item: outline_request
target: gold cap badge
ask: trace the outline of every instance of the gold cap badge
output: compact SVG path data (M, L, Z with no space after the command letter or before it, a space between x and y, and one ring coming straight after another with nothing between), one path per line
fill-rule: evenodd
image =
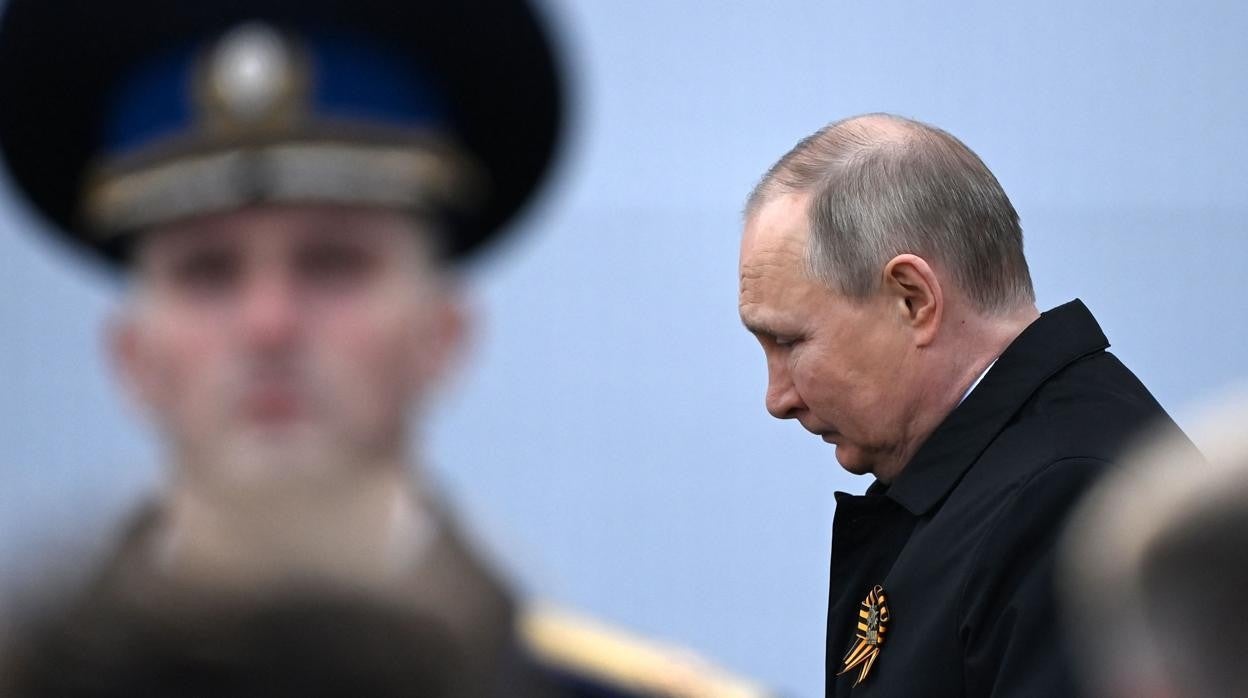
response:
M854 685L860 684L868 675L879 653L884 641L888 623L890 619L885 593L881 586L875 585L862 603L857 624L856 642L843 659L844 665L838 676L860 666L859 676Z

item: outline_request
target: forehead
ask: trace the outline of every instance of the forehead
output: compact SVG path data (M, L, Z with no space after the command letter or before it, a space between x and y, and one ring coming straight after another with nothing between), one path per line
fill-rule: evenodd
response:
M800 265L804 263L809 230L808 215L810 195L802 193L789 193L766 200L746 221L741 246L740 264L742 272L751 267L794 261Z
M806 242L809 231L806 215L809 195L781 195L767 202L745 222L745 231L741 239L740 278L740 317L751 331L770 332L786 317L821 300L829 293L822 284L811 279L806 272Z
M155 227L143 234L137 249L139 262L168 253L205 246L227 245L240 251L276 250L309 242L324 241L348 243L396 252L407 249L428 254L433 246L432 227L406 213L385 208L313 204L263 205L191 218Z
M805 293L814 284L805 273L808 235L807 210L810 196L802 194L786 194L767 201L747 219L742 239L739 270L740 280L740 300L744 317L748 306L770 305L796 293Z

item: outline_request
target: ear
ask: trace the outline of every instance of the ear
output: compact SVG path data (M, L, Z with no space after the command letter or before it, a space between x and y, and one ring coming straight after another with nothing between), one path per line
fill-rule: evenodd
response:
M943 293L937 276L926 260L914 254L901 254L890 260L883 270L883 290L904 325L914 332L915 346L922 347L929 345L935 338L941 323L944 307Z
M130 397L144 408L155 409L158 381L154 365L145 359L142 349L142 329L134 308L127 308L109 318L105 327L105 342L112 369Z
M439 291L432 320L432 337L427 350L422 357L418 357L422 392L428 393L441 387L453 377L469 348L473 315L464 296L458 288L449 287Z

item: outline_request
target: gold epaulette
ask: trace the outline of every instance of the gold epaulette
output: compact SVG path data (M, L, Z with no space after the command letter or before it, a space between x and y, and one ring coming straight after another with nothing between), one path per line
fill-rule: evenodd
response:
M519 631L523 644L538 660L558 669L604 682L642 695L672 698L760 698L768 694L759 687L712 666L687 650L652 642L579 616L545 607L524 609L519 618Z

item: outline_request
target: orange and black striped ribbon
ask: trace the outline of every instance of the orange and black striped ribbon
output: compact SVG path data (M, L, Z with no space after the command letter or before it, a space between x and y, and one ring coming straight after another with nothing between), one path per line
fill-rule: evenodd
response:
M855 643L843 659L844 666L837 676L847 673L856 667L861 667L855 686L865 680L874 664L884 641L887 628L886 624L890 619L885 594L881 586L876 585L869 593L861 605Z

